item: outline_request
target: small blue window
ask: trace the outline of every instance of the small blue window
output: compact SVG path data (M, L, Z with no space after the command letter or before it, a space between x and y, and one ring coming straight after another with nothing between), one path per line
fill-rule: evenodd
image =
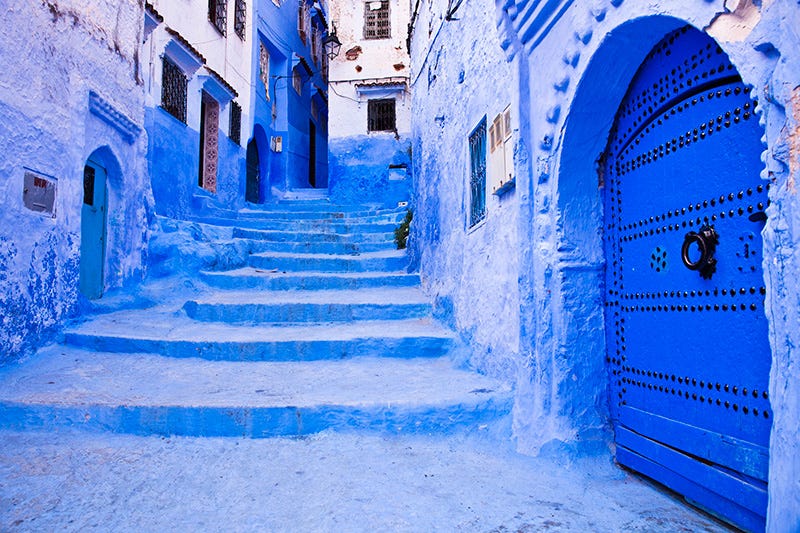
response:
M470 202L469 225L471 228L486 217L486 120L485 116L469 137L470 163Z

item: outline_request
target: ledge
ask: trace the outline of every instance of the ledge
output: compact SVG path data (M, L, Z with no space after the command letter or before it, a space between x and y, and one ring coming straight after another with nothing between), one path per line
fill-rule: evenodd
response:
M89 91L89 110L95 115L118 131L128 144L133 144L140 134L142 130L142 128L117 109L95 91Z

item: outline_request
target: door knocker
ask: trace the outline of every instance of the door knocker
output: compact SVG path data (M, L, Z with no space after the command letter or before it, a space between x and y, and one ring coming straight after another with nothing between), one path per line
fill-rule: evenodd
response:
M699 229L699 232L690 231L685 236L681 252L681 257L684 264L688 269L692 270L699 271L702 278L709 279L715 273L717 261L714 257L716 247L718 243L718 235L714 228L709 226L704 226ZM689 255L690 248L695 242L700 252L700 256L696 261L692 261Z

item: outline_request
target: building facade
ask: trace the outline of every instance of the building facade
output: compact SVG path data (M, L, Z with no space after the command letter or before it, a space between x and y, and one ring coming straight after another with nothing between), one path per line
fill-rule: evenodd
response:
M0 56L5 67L0 92L0 144L2 148L2 194L0 250L0 363L15 357L48 338L67 316L108 290L141 279L146 259L148 218L153 202L149 187L145 157L143 67L139 54L144 19L140 2L132 0L92 5L67 0L56 2L4 2L1 9L6 24L0 38Z
M252 66L254 90L253 100L254 116L254 129L248 145L248 199L257 203L284 196L293 189L316 188L325 189L328 183L327 141L328 121L328 102L326 77L327 59L324 53L323 40L327 33L326 2L262 1L257 4L257 20L255 25L253 61Z
M331 4L332 24L342 44L341 53L330 64L330 141L329 159L331 180L329 186L331 198L343 204L367 201L392 205L409 200L411 147L410 143L411 107L410 61L407 45L407 29L410 18L409 3L397 0L378 0L353 2L337 1Z
M445 316L477 347L472 364L516 383L514 431L519 450L529 453L604 453L612 442L616 460L668 486L742 528L792 532L800 526L796 437L800 420L797 353L800 292L796 283L798 206L800 75L797 32L800 10L794 1L750 2L660 2L525 0L516 2L421 2L413 21L412 54L414 98L415 208L412 243L428 288Z

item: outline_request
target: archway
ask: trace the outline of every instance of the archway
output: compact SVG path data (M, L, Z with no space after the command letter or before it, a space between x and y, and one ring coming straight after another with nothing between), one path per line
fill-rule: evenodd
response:
M767 395L771 359L764 306L760 231L763 226L767 187L759 181L761 135L748 90L724 53L711 38L673 18L658 17L633 21L615 31L593 59L578 89L560 154L558 193L561 250L589 262L606 263L605 295L597 288L591 296L605 303L605 327L589 332L597 346L605 346L610 408L619 462L659 481L743 528L762 529L766 512L769 436L771 412ZM565 303L566 320L585 323L592 311L583 305Z

